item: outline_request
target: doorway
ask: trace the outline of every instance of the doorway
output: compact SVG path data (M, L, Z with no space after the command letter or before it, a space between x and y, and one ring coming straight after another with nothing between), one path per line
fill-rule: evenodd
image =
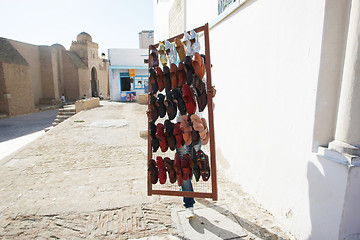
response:
M131 89L131 81L130 77L121 77L121 91L130 91Z
M96 68L94 66L91 70L91 95L92 97L96 97L98 94L97 76Z

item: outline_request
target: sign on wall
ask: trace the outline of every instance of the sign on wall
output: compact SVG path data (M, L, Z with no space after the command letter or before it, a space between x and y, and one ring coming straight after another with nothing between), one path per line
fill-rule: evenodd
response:
M129 77L135 77L136 75L136 70L134 69L129 69Z

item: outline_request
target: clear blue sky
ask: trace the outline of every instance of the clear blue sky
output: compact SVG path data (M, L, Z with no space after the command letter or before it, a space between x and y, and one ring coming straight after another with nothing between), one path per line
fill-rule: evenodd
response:
M107 54L107 48L139 48L138 33L143 30L153 30L153 0L76 0L0 0L0 37L12 39L23 42L39 45L50 45L58 43L69 49L72 41L76 39L77 34L83 31L89 33L92 37L93 41L99 44L99 55L103 52Z

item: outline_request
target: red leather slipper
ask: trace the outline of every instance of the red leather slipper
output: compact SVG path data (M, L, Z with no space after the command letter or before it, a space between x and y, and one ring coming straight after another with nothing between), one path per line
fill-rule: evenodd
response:
M179 122L175 124L174 127L173 133L176 139L176 148L180 148L184 145L184 141L182 132L180 128L180 122Z
M162 152L166 152L168 148L168 147L167 139L164 132L164 125L162 123L158 123L157 126L156 134L156 138L158 139L160 144L160 148Z
M170 157L166 157L162 160L164 160L164 165L166 169L167 173L168 172L170 183L175 183L177 179L176 177L176 173L174 169L174 161L169 158Z
M182 96L186 106L187 112L190 114L194 114L196 110L196 105L193 94L189 86L190 85L184 84L182 88Z
M178 87L178 80L177 71L177 67L176 65L172 63L170 66L170 71L171 85L171 89L174 89Z
M155 68L157 81L158 87L158 89L160 92L163 91L164 87L164 84L163 73L160 67L157 67Z
M166 169L164 165L164 162L161 156L158 156L156 159L156 163L158 167L158 177L160 184L165 184L167 176L166 173Z
M180 157L178 153L175 153L174 162L174 169L176 173L176 176L179 187L180 186L182 185L183 179L182 174L181 161Z
M178 83L178 87L182 87L186 82L186 75L184 65L182 62L180 62L178 67L177 70Z
M192 175L192 168L190 164L191 158L190 160L190 156L189 154L185 154L184 156L183 154L183 160L182 158L181 164L183 175L183 180L187 180L191 179Z

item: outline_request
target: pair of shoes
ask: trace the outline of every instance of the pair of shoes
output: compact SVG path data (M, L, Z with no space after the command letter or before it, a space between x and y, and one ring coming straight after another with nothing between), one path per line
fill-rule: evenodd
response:
M194 210L194 208L192 207L188 207L190 208L186 208L185 212L185 216L187 220L188 219L195 217Z

